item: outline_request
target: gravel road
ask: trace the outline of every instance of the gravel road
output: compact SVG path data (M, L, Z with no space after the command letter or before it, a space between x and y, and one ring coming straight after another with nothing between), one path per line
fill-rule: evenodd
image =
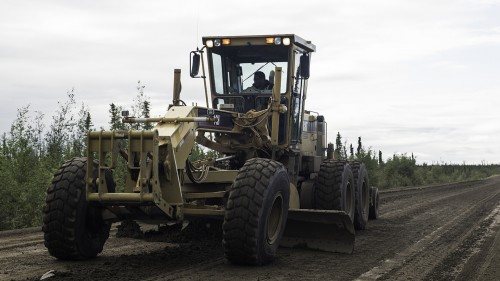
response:
M49 255L43 244L43 236L40 228L34 228L0 232L0 280L39 280L44 273L51 271L55 275L44 280L246 280L490 280L500 280L500 177L493 177L485 180L426 187L403 188L384 191L380 194L380 219L369 222L368 229L357 233L355 251L350 255L295 249L279 248L277 260L269 265L261 267L233 266L224 259L219 233L212 233L207 237L198 234L191 241L182 236L149 231L144 239L115 238L117 230L115 225L103 253L93 260L80 262L59 261Z

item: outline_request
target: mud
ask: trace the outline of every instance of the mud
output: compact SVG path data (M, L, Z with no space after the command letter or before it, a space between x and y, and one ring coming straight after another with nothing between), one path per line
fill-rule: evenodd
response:
M43 235L39 228L0 232L0 280L39 280L44 273L53 270L54 275L44 280L279 280L494 280L500 277L500 177L494 177L486 180L429 187L421 187L398 189L381 192L380 220L368 222L368 230L357 232L355 251L351 255L320 252L303 249L292 249L280 248L275 263L261 267L246 267L230 265L224 257L221 242L220 221L201 221L187 225L161 226L115 225L103 252L96 259L82 262L72 262L60 261L50 256L43 245Z

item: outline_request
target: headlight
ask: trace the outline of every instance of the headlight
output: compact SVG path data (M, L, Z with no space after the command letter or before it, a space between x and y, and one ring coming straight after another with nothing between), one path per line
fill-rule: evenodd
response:
M217 47L221 46L221 40L219 39L215 39L214 42L214 46Z
M281 45L282 43L282 38L280 37L267 37L266 39L265 37L266 44L270 44Z
M211 40L207 40L205 43L207 47L208 48L212 48L214 46L214 42Z
M290 38L283 38L282 42L283 40L283 45L287 45L286 46L290 45L291 41L290 43Z

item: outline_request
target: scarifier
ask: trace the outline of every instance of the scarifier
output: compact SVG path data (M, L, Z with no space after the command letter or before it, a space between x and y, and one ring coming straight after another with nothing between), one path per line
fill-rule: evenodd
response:
M103 131L89 131L87 139L87 158L73 158L62 165L55 175L47 195L44 219L45 244L50 254L60 259L77 260L92 258L101 252L110 230L111 223L129 219L158 224L167 223L180 223L199 217L223 219L223 245L227 259L232 263L257 265L269 263L275 258L278 246L311 248L326 251L349 253L353 251L356 229L365 229L368 219L378 217L378 193L376 188L369 186L367 172L364 163L333 160L333 145L327 145L327 124L324 117L317 112L305 110L311 55L316 49L315 45L293 34L260 36L224 36L202 37L203 47L190 53L190 77L203 79L207 107L187 106L180 98L181 86L179 69L174 70L173 102L163 118L134 118L124 113L123 123L156 122L153 130ZM189 155L196 145L218 152L218 157L191 161ZM128 173L123 187L116 187L113 173L119 161L125 161ZM265 73L273 87L262 90L252 86L252 78L257 71Z

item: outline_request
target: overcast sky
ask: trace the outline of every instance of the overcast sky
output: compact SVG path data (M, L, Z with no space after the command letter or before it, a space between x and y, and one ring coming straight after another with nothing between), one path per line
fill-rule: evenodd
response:
M293 33L313 42L318 48L312 59L307 108L324 114L328 124L329 141L335 142L335 133L340 132L344 140L356 147L358 135L362 137L364 145L383 152L384 159L396 153L414 153L419 163L500 163L500 0L461 0L297 1L208 1L196 0L174 1L46 1L2 0L0 6L0 133L9 132L19 108L30 105L30 110L44 113L47 128L58 105L66 100L66 92L74 88L77 102L89 106L95 127L107 127L109 104L114 103L128 108L137 94L137 80L145 85L144 92L151 99L153 116L163 115L172 98L174 68L182 68L183 101L203 104L204 98L202 80L189 78L189 52L201 44L201 36Z

